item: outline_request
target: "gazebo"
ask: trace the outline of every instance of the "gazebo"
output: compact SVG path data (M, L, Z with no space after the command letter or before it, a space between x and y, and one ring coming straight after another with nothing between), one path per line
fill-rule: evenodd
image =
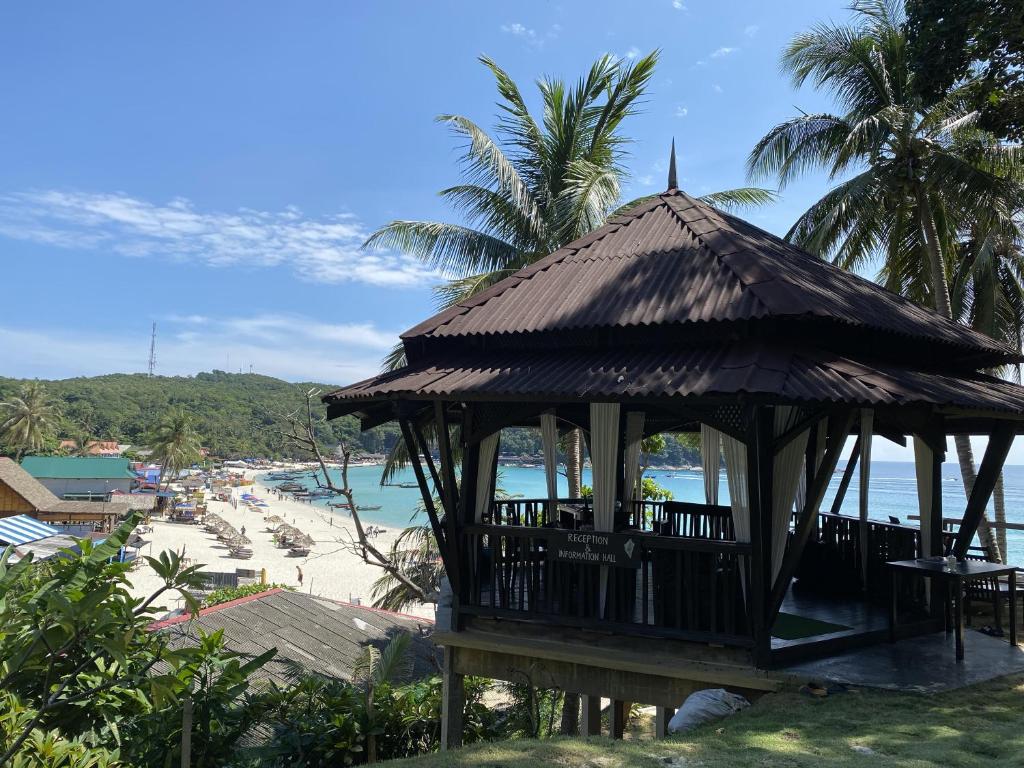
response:
M888 597L887 560L968 553L1013 438L1024 426L1024 388L984 372L1022 359L1019 352L885 290L679 190L670 174L670 186L595 231L402 334L407 365L323 396L330 418L356 413L364 429L398 420L452 588L451 626L438 626L435 638L445 646L447 744L458 740L459 690L464 673L509 680L510 670L534 670L547 684L594 697L672 706L697 687L724 685L747 691L772 689L771 668L890 639L883 599ZM649 502L636 494L640 440L664 431L701 434L706 503ZM914 446L920 523L914 526L873 521L866 492L872 436ZM540 427L547 471L547 495L541 499L494 499L500 430L514 426ZM948 512L962 521L955 532L944 527L940 482L947 435L987 435L988 445L966 506ZM558 498L556 464L558 435L576 427L583 431L593 474L592 499ZM899 596L901 638L942 631L947 595L920 579L907 583ZM858 457L862 474L859 518L821 510L828 486L849 438L857 438L838 495L843 495ZM719 463L724 463L729 502L719 500ZM593 731L594 715L585 708L585 729Z

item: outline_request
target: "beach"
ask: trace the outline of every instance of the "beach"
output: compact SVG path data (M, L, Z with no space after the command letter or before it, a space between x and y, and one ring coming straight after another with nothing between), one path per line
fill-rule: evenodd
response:
M212 500L208 501L208 512L217 514L240 531L244 526L253 554L249 559L232 558L226 546L200 525L176 523L154 516L151 522L152 532L142 536L149 543L142 547L140 556L156 556L160 551L171 550L181 553L194 564L202 564L206 572L233 572L237 569L254 569L258 581L261 570L265 569L268 583L284 584L306 593L343 601L372 605L372 585L384 572L379 568L365 563L348 549L347 542L355 539L355 530L350 516L328 508L288 499L279 500L275 493L257 480L255 484L232 489L235 503ZM288 550L276 547L263 517L277 515L313 538L314 542L308 557L288 557ZM129 576L135 597L147 597L162 583L148 563L143 562ZM364 520L364 528L371 525L378 531L372 542L383 551L387 552L402 529ZM252 510L241 502L242 493L251 493L263 499L270 506ZM414 605L406 608L404 612L433 619L433 605ZM183 607L183 601L177 598L162 600L170 611Z

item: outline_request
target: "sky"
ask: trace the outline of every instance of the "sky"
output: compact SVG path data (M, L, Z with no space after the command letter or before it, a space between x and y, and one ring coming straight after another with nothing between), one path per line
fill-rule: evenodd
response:
M147 370L152 323L157 323L156 373L181 376L215 368L342 385L372 375L399 334L434 311L431 288L440 278L405 254L361 250L366 235L394 218L454 220L436 193L458 181L458 141L434 120L440 113L460 113L490 129L496 115L494 80L476 58L488 54L510 73L535 105L534 79L544 75L576 80L603 53L630 59L659 48L662 56L641 112L624 124L631 143L624 200L664 190L670 141L677 141L680 186L695 195L746 184L744 158L769 127L799 112L829 109L828 100L809 89L795 90L778 69L780 51L794 35L821 21L847 19L849 0L787 0L784 6L748 0L713 3L691 0L483 3L460 2L286 3L248 0L217 3L8 3L0 5L0 254L6 286L0 318L0 375L51 378ZM826 179L810 177L785 189L778 203L743 215L780 236L826 188Z

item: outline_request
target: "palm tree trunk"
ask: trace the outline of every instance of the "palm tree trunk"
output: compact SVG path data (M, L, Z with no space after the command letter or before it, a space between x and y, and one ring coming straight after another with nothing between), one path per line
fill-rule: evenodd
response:
M582 436L579 428L570 430L567 438L566 461L566 471L568 483L568 494L570 498L577 498L581 497L582 475Z
M994 512L995 523L999 526L995 532L1001 557L1000 562L1004 563L1008 561L1008 555L1006 531L1005 525L1006 521L1006 512L1003 479L1003 475L1001 471L997 479L993 494Z
M952 319L952 315L944 261L933 212L926 191L919 187L917 193L917 198L920 221L928 256L935 310L947 318ZM976 474L972 447L968 435L955 435L954 442L956 447L966 498L969 498L974 485ZM999 544L994 536L988 519L987 512L983 512L978 531L979 538L987 548L989 559L996 562L1001 562Z

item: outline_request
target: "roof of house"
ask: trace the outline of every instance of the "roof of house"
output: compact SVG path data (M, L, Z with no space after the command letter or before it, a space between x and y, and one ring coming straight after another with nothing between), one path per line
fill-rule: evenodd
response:
M22 467L33 476L38 478L57 479L133 479L137 476L129 469L129 459L114 457L97 457L27 456L22 461Z
M6 485L28 503L37 512L65 514L72 518L77 513L87 513L94 514L98 511L103 511L113 515L123 514L128 511L127 505L113 504L104 504L86 501L67 501L59 499L35 477L24 468L9 458L0 456L0 482Z
M0 545L21 545L58 535L60 531L27 515L16 515L10 517L0 518Z
M812 318L949 345L970 351L1020 359L1018 352L980 333L812 255L778 237L675 189L644 201L597 230L517 272L483 292L429 318L402 335L403 340L562 331L594 328L672 326L701 323L754 321L769 318Z
M296 670L344 680L351 679L354 666L368 643L382 648L395 633L406 631L411 633L414 673L417 678L436 673L439 669L438 649L428 637L434 623L424 619L285 590L275 589L201 610L194 620L187 614L151 625L151 629L165 631L172 635L172 644L180 646L194 642L200 628L206 632L223 629L227 646L234 651L255 656L273 648L277 649L277 657L264 668L264 675L282 685L294 679Z

